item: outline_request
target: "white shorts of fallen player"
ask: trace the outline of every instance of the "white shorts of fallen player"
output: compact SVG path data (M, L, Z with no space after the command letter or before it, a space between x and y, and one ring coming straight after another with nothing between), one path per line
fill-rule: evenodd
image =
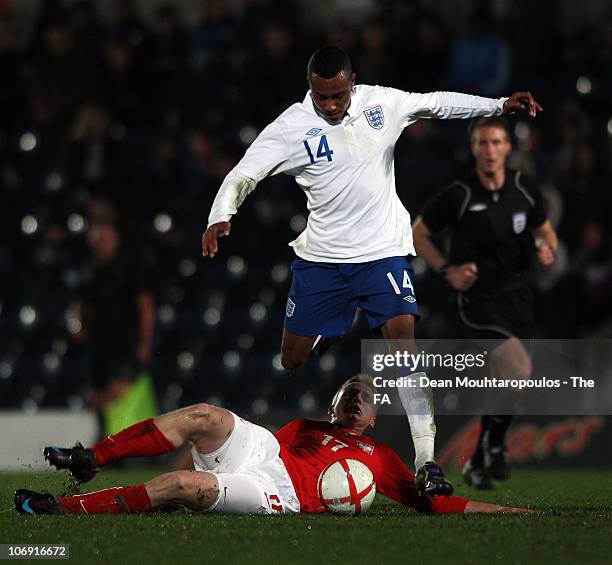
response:
M192 453L195 470L212 473L217 478L219 489L219 496L212 506L207 509L208 512L243 514L278 514L299 512L300 506L293 484L280 456L280 446L274 435L264 428L247 421L232 413L235 425L231 434L223 446L214 452L206 454L198 453L194 447Z

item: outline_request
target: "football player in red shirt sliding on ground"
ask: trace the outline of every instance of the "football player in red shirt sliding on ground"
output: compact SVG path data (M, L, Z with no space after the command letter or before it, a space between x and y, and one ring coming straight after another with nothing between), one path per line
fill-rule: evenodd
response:
M141 422L101 441L88 450L79 445L71 449L48 447L43 451L47 460L58 469L67 469L81 482L89 481L100 467L122 458L159 455L173 451L189 439L192 445L194 471L176 471L164 474L144 484L111 488L86 494L57 498L49 494L22 489L15 492L15 508L21 514L91 514L149 512L169 504L181 504L197 510L221 513L253 514L314 513L326 511L317 494L317 484L320 474L329 464L342 459L356 459L371 468L378 493L424 513L499 512L527 512L527 510L471 501L460 497L419 495L416 490L414 476L394 451L382 443L362 434L376 423L377 408L373 402L373 386L370 377L357 375L344 383L335 395L330 408L331 421L293 420L274 435L267 430L240 418L228 410L204 404L197 404Z

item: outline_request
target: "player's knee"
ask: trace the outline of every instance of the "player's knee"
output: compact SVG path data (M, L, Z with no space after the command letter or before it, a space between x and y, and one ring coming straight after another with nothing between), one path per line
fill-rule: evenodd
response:
M281 364L284 369L289 370L298 369L304 365L308 357L303 355L299 356L293 353L287 353L283 352L281 356Z
M528 356L514 355L515 356L506 357L502 362L498 362L498 366L500 375L509 378L514 378L527 377L531 376L533 367L532 368L532 363Z
M198 483L195 492L196 498L199 506L203 508L208 508L214 504L218 497L220 491L217 478L212 473L202 473L200 477L198 477Z
M514 368L515 374L523 377L527 377L531 376L533 368L531 360L529 358L519 359L521 358L515 360L515 364Z
M219 493L218 481L214 475L206 472L202 473L198 472L178 471L173 474L173 485L176 498L185 502L192 506L203 508L209 508L217 500Z
M281 363L282 367L289 370L299 368L305 364L310 354L315 337L301 336L293 334L285 328L283 335L281 346Z
M164 500L184 500L182 494L188 491L189 480L187 476L191 472L183 471L174 471L161 475L148 484L154 485L154 492L162 492Z
M206 509L212 507L219 495L219 488L218 481L215 475L205 472L183 471L174 471L160 476L147 484L149 494L152 498L152 504L156 506L164 502L177 502L193 508Z
M400 342L399 345L403 348L412 346L410 343L407 345L402 342L411 342L414 338L414 326L415 320L413 315L402 315L401 316L397 316L386 321L381 328L383 335L388 341L394 342Z
M210 419L212 411L212 406L206 403L202 402L194 405L191 408L191 412L194 417L199 418Z
M527 377L531 376L532 370L532 363L530 358L526 351L519 351L516 355L512 355L509 359L510 365L509 369L511 375L521 377Z
M215 407L205 403L198 403L188 408L186 412L185 419L191 434L197 434L209 430L218 424L218 416Z
M173 491L179 496L184 493L188 492L191 481L188 476L190 473L181 471L177 471L170 474L169 478Z

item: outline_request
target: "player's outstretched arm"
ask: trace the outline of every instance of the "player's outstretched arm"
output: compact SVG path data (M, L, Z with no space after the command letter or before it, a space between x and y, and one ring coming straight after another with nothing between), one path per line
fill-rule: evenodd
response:
M395 452L385 446L380 446L378 452L384 454L385 459L384 466L384 471L376 476L377 492L392 499L399 503L415 509L420 512L430 514L485 513L527 513L532 511L522 508L518 508L473 501L458 496L436 496L418 495L416 490L414 476Z
M464 513L530 513L534 511L522 508L511 507L480 502L468 501L467 505L465 506Z
M218 253L218 239L223 236L227 236L230 234L231 226L231 222L219 222L210 226L205 232L202 237L202 253L204 257L210 257L211 259Z
M528 110L530 116L534 118L536 117L538 111L543 111L542 107L533 97L530 91L520 91L513 94L503 103L503 112L506 114L522 110Z
M256 187L261 180L267 177L286 172L292 168L291 153L291 145L287 143L277 122L271 122L259 135L247 150L241 160L228 174L223 181L214 200L208 219L208 227L202 238L202 256L213 258L218 252L218 237L229 235L231 226L229 221L236 213L246 198Z
M396 108L402 127L406 127L418 119L424 118L447 119L468 119L506 114L524 110L528 111L531 117L536 117L538 111L543 111L542 107L533 97L529 91L516 92L508 98L502 97L496 99L455 92L447 92L443 91L426 93L410 93L389 89L389 96L398 102Z

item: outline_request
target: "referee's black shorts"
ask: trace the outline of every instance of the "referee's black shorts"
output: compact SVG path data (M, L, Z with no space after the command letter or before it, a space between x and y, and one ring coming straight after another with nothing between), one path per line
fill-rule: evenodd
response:
M528 339L533 337L534 329L534 302L533 293L530 287L525 286L502 292L472 295L468 293L458 293L456 298L459 317L471 339L487 339L503 341L513 336L522 339Z

